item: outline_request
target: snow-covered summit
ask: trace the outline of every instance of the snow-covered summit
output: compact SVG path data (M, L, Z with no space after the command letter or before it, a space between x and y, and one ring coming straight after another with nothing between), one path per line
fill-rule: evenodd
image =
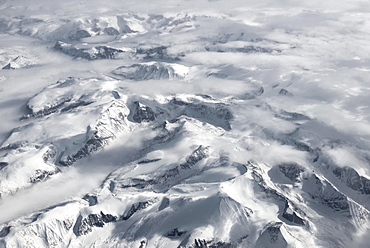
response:
M366 7L360 0L347 3L310 1L299 3L275 1L179 1L108 1L42 1L0 0L0 117L0 247L291 247L365 247L368 242L370 206L370 129L368 73L369 55Z

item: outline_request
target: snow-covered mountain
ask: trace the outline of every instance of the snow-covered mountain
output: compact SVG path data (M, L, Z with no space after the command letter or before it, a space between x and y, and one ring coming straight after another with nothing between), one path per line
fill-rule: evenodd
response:
M370 7L365 1L339 2L335 1L300 3L293 1L226 1L222 0L180 1L82 1L0 0L0 143L0 247L219 247L366 247L369 241L370 227L370 89L368 81L370 68L370 49L367 44L370 33L368 20Z

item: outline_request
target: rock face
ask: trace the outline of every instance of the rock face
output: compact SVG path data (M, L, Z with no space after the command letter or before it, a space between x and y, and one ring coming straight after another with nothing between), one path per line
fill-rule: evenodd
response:
M75 58L80 58L88 60L110 59L115 59L119 54L125 52L122 50L105 46L97 46L89 49L85 48L77 48L73 45L65 43L61 41L59 41L55 44L54 49L56 50L64 53Z
M361 193L362 194L370 194L370 180L364 177L359 175L356 170L350 167L338 167L333 170L334 175L340 179L343 182L350 188Z
M305 225L305 221L300 217L297 214L290 206L287 200L285 206L282 216L282 217L293 223L303 226Z
M186 157L185 162L163 171L156 172L146 179L136 178L132 178L124 179L119 181L119 188L129 188L144 189L148 190L152 189L157 192L165 192L172 186L180 183L184 180L191 176L193 172L191 170L195 165L204 159L208 157L210 147L205 147L201 145L189 155ZM116 187L113 188L116 189Z
M33 183L41 182L46 180L51 176L60 172L62 171L58 168L57 168L53 171L49 171L37 169L35 172L35 175L30 178L30 182Z
M180 165L181 168L184 169L189 169L197 163L203 159L208 157L209 149L210 149L209 147L205 147L201 145L193 152L193 153L186 158L186 162Z
M184 66L176 64L153 62L148 62L150 63L134 64L130 66L123 66L119 67L112 72L115 75L123 77L132 80L140 81L145 80L150 80L171 79L182 78L185 76L184 71L186 72L188 69Z
M8 164L7 162L0 162L0 170L6 167Z
M347 197L336 189L328 182L319 178L315 175L311 175L311 176L305 179L304 180L302 189L309 194L315 199L316 199L325 205L336 211L344 212L346 214L350 215L350 205Z
M255 247L258 248L272 247L283 248L288 247L288 244L281 232L281 228L283 224L284 223L278 222L274 222L267 225L266 225L264 229L258 239Z
M35 63L33 62L29 59L23 56L19 56L13 59L6 65L2 68L3 70L6 69L14 69L29 68L35 66Z
M153 110L149 107L141 104L137 101L135 101L134 104L135 105L134 109L133 120L138 123L145 122L153 121L155 118L155 114Z
M278 15L285 18L277 20L276 6L261 9L250 1L183 1L179 0L147 2L128 0L121 4L97 1L32 1L32 6L21 1L0 0L0 62L4 76L0 76L0 112L3 118L0 129L0 138L5 140L0 147L0 247L129 247L154 248L169 247L192 248L287 247L361 247L370 232L370 180L366 166L370 160L368 132L360 132L369 122L365 95L369 93L365 78L368 73L363 67L366 61L357 57L369 51L364 44L367 20L363 15L356 15L356 8L349 14L339 8L334 17L331 11L313 11L293 12L302 9L288 5L278 9ZM353 23L358 24L356 38L350 40L356 48L337 54L331 52L345 41ZM357 161L356 167L339 167L335 161L343 162ZM354 88L348 84L333 85L332 78L356 83ZM349 62L342 59L347 55L354 59ZM328 34L336 34L328 42ZM345 70L335 70L337 65ZM47 44L55 44L51 50Z
M139 202L132 205L130 209L123 214L120 219L121 220L127 220L133 216L136 212L147 208L152 205L155 201L154 201L150 200L152 201Z
M87 130L86 136L89 137L85 143L85 145L79 149L76 153L61 158L59 164L66 166L72 165L77 160L87 156L101 149L105 146L111 141L116 138L117 134L121 133L123 131L129 131L130 127L128 123L127 117L129 113L129 110L125 104L120 100L116 100L103 112L101 114L94 126Z
M94 227L100 227L100 228L104 227L104 225L108 223L117 221L117 217L110 214L105 214L101 211L100 214L89 214L86 218L82 218L80 215L73 229L75 234L78 236L85 235L92 231L93 226Z
M168 54L166 46L158 46L160 47L146 48L142 48L140 47L136 49L135 55L144 59L149 60L163 60L178 61L179 59L179 57L175 55Z
M299 182L301 181L300 177L302 173L303 171L304 173L304 169L303 167L298 165L299 164L282 164L280 165L279 166L279 170L288 178L293 182Z
M168 103L173 106L176 110L179 115L184 115L204 121L209 123L214 126L221 127L226 130L230 130L231 128L230 122L233 118L231 111L223 104L216 104L198 103L186 102L179 100L175 98Z

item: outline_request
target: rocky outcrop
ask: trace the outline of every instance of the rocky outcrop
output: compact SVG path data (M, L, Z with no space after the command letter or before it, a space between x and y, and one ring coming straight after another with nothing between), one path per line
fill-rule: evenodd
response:
M59 161L60 164L66 166L72 165L77 160L87 156L101 149L105 146L112 140L120 133L125 130L130 130L127 118L129 111L125 103L120 100L115 100L106 110L102 112L94 126L89 128L86 135L90 138L86 141L85 145L81 148L75 153L63 158Z
M210 104L202 102L198 103L192 102L186 102L175 98L169 102L178 114L179 115L185 115L208 123L215 126L220 127L226 130L231 130L230 122L233 118L231 111L227 108L225 104L221 104L215 103Z
M28 106L31 111L31 113L29 114L27 114L21 117L21 120L24 120L33 117L37 118L45 116L58 112L64 105L72 100L71 98L63 97L59 99L57 99L49 105L44 106L44 108L40 110L36 111L33 110L32 107Z
M269 197L276 200L279 205L283 204L284 208L280 208L280 212L281 216L285 222L291 222L300 225L306 225L306 221L300 216L305 216L305 213L300 209L282 193L278 192L278 190L269 187L256 167L251 163L249 163L253 170L252 175L259 186L266 194ZM287 173L289 179L289 177L296 181L297 175L296 167L294 165L292 174ZM298 169L299 175L302 172ZM283 165L284 171L286 171L284 166ZM278 168L280 169L280 165Z
M265 226L256 242L255 248L259 248L274 247L279 248L283 248L288 247L288 244L281 231L281 230L283 223L281 222L271 222Z
M123 66L119 67L112 72L115 76L120 76L127 79L139 81L146 80L155 80L168 79L183 78L184 74L178 73L174 68L174 66L183 67L183 66L175 64L155 62L148 63L134 64L130 66Z
M14 69L29 68L35 66L35 63L31 60L23 56L19 56L11 60L8 64L1 68L4 69Z
M29 142L27 141L18 141L16 142L4 145L0 147L0 151L4 151L15 150L19 148L28 146L29 144ZM13 132L17 132L18 130L18 128L17 128L13 130Z
M295 163L290 163L286 164L281 164L277 167L279 167L279 171L281 172L288 178L293 182L300 182L301 180L301 173L305 171L303 167Z
M56 156L57 154L57 150L56 146L52 145L50 146L49 146L48 150L44 153L42 157L44 162L47 163L47 162L50 163L54 163L55 161Z
M362 176L360 176L356 170L350 167L346 166L347 167L338 167L333 170L333 174L343 182L350 188L361 193L362 194L370 194L370 180Z
M174 228L176 229L173 229L167 232L164 236L172 238L175 237L180 237L186 233L186 231L179 231L178 228Z
M89 204L89 206L93 206L97 204L98 202L97 196L93 194L86 194L82 199L86 200Z
M190 155L186 157L185 162L179 165L175 165L175 166L162 172L158 172L151 175L146 179L136 178L132 178L124 179L119 182L121 188L151 189L157 192L165 192L174 185L178 184L183 180L189 177L192 173L191 168L202 160L208 157L210 148L200 145L197 149L193 151Z
M156 116L153 110L148 106L146 106L137 101L136 101L132 104L134 104L134 112L132 117L135 122L139 123L143 122L147 122L154 121Z
M298 225L304 226L305 225L305 221L298 215L290 205L288 201L286 201L284 211L283 209L282 217L289 221Z
M210 147L205 147L201 145L197 148L197 149L192 152L192 154L187 157L185 163L180 164L181 169L189 169L197 163L205 158L206 158L210 155L209 154Z
M135 52L135 56L140 57L144 58L142 59L153 60L175 60L175 61L179 60L179 56L170 54L168 54L166 46L160 46L156 47L148 48L143 48L141 47L137 48Z
M2 228L0 232L0 238L4 238L5 237L10 233L11 228L10 226L6 226Z
M91 37L91 35L87 30L81 29L76 29L78 30L74 30L69 33L69 39L74 40L79 40L85 38Z
M88 60L110 59L115 59L118 55L119 54L125 52L122 50L106 46L98 46L91 48L78 48L73 45L59 41L55 44L54 49L56 50L64 53L75 58L80 58Z
M74 233L78 236L85 235L91 232L93 227L104 227L105 223L115 222L117 221L117 217L110 214L104 214L101 210L100 214L89 214L86 218L82 219L82 216L79 216L76 223L74 227Z
M321 179L314 174L312 174L304 178L303 183L302 190L308 193L312 198L335 211L341 212L349 217L351 214L350 208L350 204L348 198L344 194L340 192L335 188L334 188L332 184L325 180Z
M51 176L60 172L62 171L58 168L56 167L54 168L56 169L47 171L48 170L42 170L38 169L36 170L34 175L29 179L30 183L35 183L44 181L50 178L50 176Z
M6 162L0 162L0 170L6 167L7 165L8 167L8 163Z
M295 95L289 91L285 89L281 89L279 92L279 95L288 96L290 97Z
M157 199L153 200L151 200L143 202L138 202L134 204L132 204L131 208L127 211L121 216L120 220L127 220L133 216L137 211L145 209L152 205L156 202L157 202Z

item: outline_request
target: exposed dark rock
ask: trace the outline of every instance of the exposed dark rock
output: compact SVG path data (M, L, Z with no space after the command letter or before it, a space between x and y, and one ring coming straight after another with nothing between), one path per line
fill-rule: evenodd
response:
M178 228L174 228L176 229L171 230L164 235L167 237L180 237L187 232L185 231L179 231Z
M75 58L79 58L90 59L90 57L91 57L89 53L85 52L85 49L79 49L74 46L70 44L65 43L60 41L57 41L54 47L55 50L60 51L66 54Z
M62 108L63 105L71 101L73 99L69 98L62 98L57 100L53 105L47 106L43 109L35 112L31 109L32 113L31 114L27 114L21 117L21 120L24 120L32 117L36 117L37 118L45 116L58 112L59 109Z
M77 101L79 102L75 102L71 104L69 104L69 105L62 109L61 108L61 112L65 112L69 111L73 109L75 109L82 106L86 106L94 102L90 101Z
M7 165L8 167L8 163L6 162L0 162L0 170L6 167Z
M73 221L69 219L65 220L64 219L63 224L64 228L68 231L72 228L73 224Z
M120 99L121 98L120 94L116 91L112 91L112 94L115 99Z
M206 240L195 239L195 244L194 248L208 248L208 246Z
M226 130L231 130L230 120L232 120L233 116L230 110L223 104L217 104L195 103L191 103L182 101L175 98L168 103L174 107L175 107L175 111L180 115L185 115L208 123L215 126L220 127Z
M303 167L295 163L289 163L287 164L280 164L279 166L279 170L288 178L293 182L298 182L302 181L300 179L301 173L305 171Z
M92 55L90 60L103 59L114 59L118 53L122 53L125 51L118 49L105 46L98 46L94 48L97 51L94 51L93 55Z
M123 220L127 220L131 217L138 211L146 208L150 206L155 202L152 201L147 201L143 202L139 202L132 205L130 209L123 214L120 219Z
M74 32L72 32L69 36L70 39L73 40L79 40L83 38L91 37L91 35L88 31L80 29L81 30L78 30Z
M104 33L111 36L119 35L120 34L118 30L112 27L108 27L104 29Z
M216 242L218 243L211 244L207 247L212 248L236 248L239 246L230 243L222 242Z
M260 173L255 170L253 170L252 175L254 179L265 193L270 198L277 200L279 204L284 203L284 209L280 209L281 212L282 210L282 217L286 219L291 222L295 223L299 225L303 225L307 224L305 222L300 216L305 216L305 213L297 207L296 208L295 204L282 194L280 193L276 190L269 187L266 183ZM254 164L250 162L247 164L253 168L251 169L256 168ZM296 178L294 175L292 178Z
M142 81L143 80L154 80L167 79L182 78L183 76L176 74L175 70L171 66L170 64L160 63L146 63L142 64L134 64L130 66L123 66L119 67L112 72L115 75L123 77L132 80Z
M51 176L60 172L62 171L60 169L56 167L55 170L49 171L42 170L38 169L35 171L35 175L30 178L29 180L31 183L35 183L39 182L44 181L50 178L50 176Z
M281 89L279 92L279 95L290 96L294 96L293 93L292 93L285 89Z
M184 124L184 122L180 122L174 121L178 124L176 127L172 128L168 128L168 123L170 123L166 121L161 124L153 128L155 129L152 130L159 130L158 134L149 142L148 141L144 150L147 151L149 149L153 150L157 146L170 141L179 133L182 128Z
M145 159L140 161L139 160L138 164L143 164L155 162L162 160L160 159Z
M356 170L350 167L346 166L347 167L338 167L333 170L334 175L340 179L343 182L350 188L363 194L370 194L370 180L362 176L360 176Z
M86 200L89 204L89 206L93 206L97 204L98 203L97 196L92 194L86 194L82 199Z
M257 240L256 243L255 247L257 248L274 247L287 247L288 243L287 242L283 236L280 229L282 227L283 223L279 222L271 222L264 227L264 229Z
M29 145L29 142L27 141L17 141L19 142L11 143L9 144L0 148L0 151L13 150L15 150L19 148L24 147ZM17 131L16 129L12 131Z
M314 199L319 200L323 204L327 206L335 211L343 212L346 216L350 216L350 209L349 202L347 197L332 186L328 181L319 179L316 175L312 174L306 178L303 182L302 190L306 192Z
M88 139L84 146L80 148L77 152L62 159L59 162L60 165L67 166L72 165L76 161L93 153L101 149L117 136L116 135L124 130L128 130L129 129L127 121L127 118L129 110L123 102L116 100L103 112L101 114L97 121L93 130L87 129L87 135L91 133L91 138Z
M97 46L90 49L84 48L78 48L70 44L65 43L60 41L59 41L55 44L54 49L56 50L64 53L75 58L81 58L89 60L108 59L115 59L118 54L125 52L122 50L105 46Z
M7 236L10 232L11 227L10 226L6 226L2 228L0 232L0 238L3 238Z
M117 221L117 217L110 214L104 214L101 210L100 214L89 214L86 218L82 219L80 215L76 222L74 229L75 234L78 236L85 235L90 232L92 231L92 227L104 227L105 223L115 222Z
M201 145L200 145L193 153L186 158L186 162L180 165L181 168L184 169L188 169L190 168L203 159L208 157L208 155L210 147L205 147Z
M139 189L143 189L147 187L155 182L153 179L147 180L135 178L130 178L132 179L128 179L122 182L121 187L122 188L128 188L133 187Z
M33 62L26 58L22 56L17 56L17 57L11 60L8 64L1 68L4 69L12 69L29 68L35 66L35 64Z
M134 104L135 107L134 108L133 120L138 123L145 122L147 122L155 120L155 116L156 118L154 111L149 107L141 104L137 101L135 101Z
M148 179L146 180L138 178L132 178L125 181L121 187L126 188L130 187L134 187L139 189L150 188L154 189L154 191L159 192L164 192L174 185L182 181L183 179L188 177L185 171L189 169L204 158L208 157L209 147L205 147L201 145L186 158L186 162L182 164L174 166L173 168L169 169L164 172L160 174L155 175L152 179Z
M288 201L286 201L286 204L283 212L282 217L288 220L289 221L302 226L306 224L305 223L303 219L299 217L296 213L289 205Z
M151 59L170 60L178 60L180 59L176 56L169 55L167 52L167 47L165 46L158 46L160 47L148 48L137 48L135 53L137 54L135 55L141 55L145 56L142 58L147 59Z
M44 162L47 163L47 162L54 163L54 160L57 154L57 148L55 146L51 145L48 150L44 153L42 157Z
M166 197L164 198L163 199L159 207L158 206L158 211L160 211L164 209L169 206L170 202L170 199Z
M104 214L103 212L99 213L101 214L101 217L104 223L106 223L115 222L117 219L117 217L110 214Z
M145 248L146 247L146 243L143 239L140 243L140 244L139 248Z

